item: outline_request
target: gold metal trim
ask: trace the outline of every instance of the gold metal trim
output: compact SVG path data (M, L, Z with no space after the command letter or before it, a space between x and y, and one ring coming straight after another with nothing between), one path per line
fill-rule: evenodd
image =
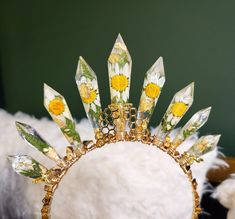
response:
M54 168L49 171L46 181L46 185L44 187L45 195L43 201L42 199L43 204L41 212L42 219L51 219L51 206L54 194L59 185L60 182L72 165L78 161L82 156L91 151L98 148L102 147L107 144L112 143L119 141L116 136L109 135L104 137L105 141L101 141L98 138L95 143L89 141L83 142L84 150L82 151L77 150L76 152L72 147L67 147L67 155L63 158L63 162L64 166L59 166ZM170 146L169 138L164 142L159 141L155 136L147 136L149 137L144 136L141 140L137 139L133 139L133 135L126 134L124 141L135 142L139 141L147 145L153 146L167 153L180 167L187 176L190 183L192 187L193 201L193 206L192 219L197 219L201 211L200 205L200 201L199 196L197 192L197 183L195 178L193 178L192 172L188 163L187 158L184 154L180 155L176 150L169 150Z

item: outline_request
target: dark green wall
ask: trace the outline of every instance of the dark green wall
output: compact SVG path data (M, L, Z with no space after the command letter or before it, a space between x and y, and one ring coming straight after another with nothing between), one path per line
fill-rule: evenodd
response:
M161 54L164 58L167 81L153 117L152 125L158 123L174 93L191 82L195 80L195 101L184 121L192 116L194 112L209 105L213 107L211 117L207 124L202 130L202 134L215 133L222 133L221 145L225 154L235 156L234 132L235 118L234 84L235 78L235 1L226 1L204 0L190 1L186 0L168 1L149 0L143 1L57 1L19 1L3 0L1 4L1 39L0 43L2 79L6 110L14 113L19 110L41 117L48 115L43 107L43 82L47 83L65 96L74 116L79 119L85 116L75 83L74 79L76 67L79 55L83 56L90 64L98 75L103 105L109 104L107 69L106 61L118 32L122 34L132 56L133 64L131 97L133 102L137 105L144 75L146 71Z

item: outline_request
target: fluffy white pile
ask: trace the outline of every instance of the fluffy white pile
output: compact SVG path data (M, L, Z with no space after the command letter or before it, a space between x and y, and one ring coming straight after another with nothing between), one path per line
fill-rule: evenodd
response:
M220 186L217 187L213 195L214 198L218 199L221 204L225 207L229 209L229 211L227 215L227 219L234 219L235 217L235 174L232 174L230 178L221 183Z
M165 219L186 219L191 217L192 207L192 198L190 185L181 170L167 155L155 148L141 143L119 143L104 147L88 154L79 161L62 181L53 203L53 211L52 218L59 219L72 219L76 218L83 219L128 219L132 218L137 219L154 219L158 218ZM31 179L15 174L6 159L7 155L12 155L25 154L30 155L47 166L52 167L53 163L42 155L42 154L29 146L20 138L15 128L15 121L20 121L31 125L63 156L65 152L65 148L68 144L60 132L56 124L44 118L39 120L22 113L18 113L13 116L0 109L0 128L1 132L0 139L0 213L2 219L17 218L40 218L41 201L43 196L41 184L36 185L31 183ZM193 165L193 172L197 179L199 184L198 190L201 195L203 189L203 185L206 181L206 173L210 167L223 164L216 157L218 152L214 151L204 156L205 162ZM92 130L86 119L77 124L77 129L83 140L94 138ZM181 150L188 148L198 138L194 136L182 145Z

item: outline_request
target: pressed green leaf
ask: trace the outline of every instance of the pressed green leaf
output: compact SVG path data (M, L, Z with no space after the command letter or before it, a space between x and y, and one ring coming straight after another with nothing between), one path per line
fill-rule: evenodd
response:
M66 134L69 138L70 137L78 142L79 142L81 141L80 137L77 132L75 128L75 123L69 119L68 118L64 118L66 119L66 127L62 128L61 127L62 132Z
M18 122L16 122L16 126L19 133L22 138L28 143L36 148L40 151L44 153L48 151L51 146L44 140L42 138L37 132L37 131L30 126L26 124Z
M32 158L32 157L25 155L21 155L17 156L8 156L8 160L11 162L12 166L12 167L16 173L32 178L37 178L41 177L46 173L47 169L37 161Z

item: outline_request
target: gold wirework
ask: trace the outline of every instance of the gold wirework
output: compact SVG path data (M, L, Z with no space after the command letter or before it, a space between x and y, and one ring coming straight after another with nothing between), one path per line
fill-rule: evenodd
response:
M151 134L148 128L142 127L141 120L137 120L137 109L132 106L132 104L126 104L123 106L112 104L105 109L100 113L99 128L95 134L96 142L88 141L84 141L82 149L75 149L72 147L67 147L66 151L66 155L62 160L62 165L50 169L46 175L45 180L46 185L44 186L45 194L41 211L42 219L49 219L51 216L51 206L54 194L59 185L60 182L72 165L78 161L81 157L89 152L109 144L120 141L135 142L141 142L146 145L153 146L168 154L180 167L188 179L192 187L193 203L192 219L197 219L201 211L200 206L200 200L197 191L197 184L196 180L193 176L190 167L193 158L185 153L181 155L173 146L169 137L166 137L164 141L160 141L157 137Z

